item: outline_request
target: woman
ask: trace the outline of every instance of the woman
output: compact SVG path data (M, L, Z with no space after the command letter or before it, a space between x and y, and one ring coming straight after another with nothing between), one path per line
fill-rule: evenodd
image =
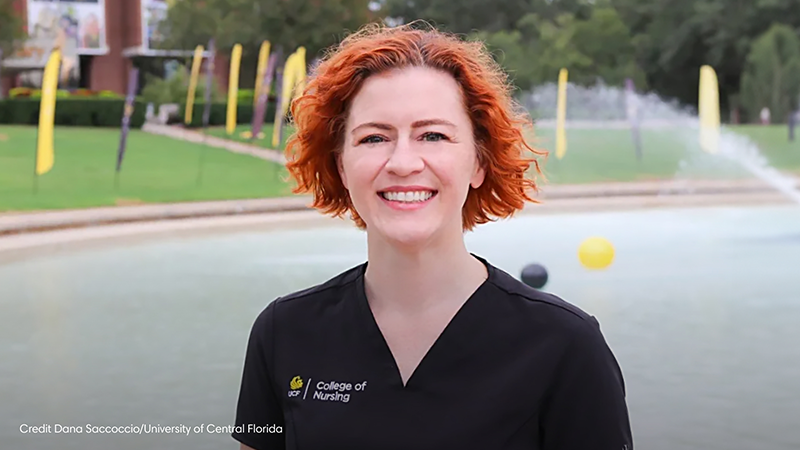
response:
M466 249L462 233L496 217L508 217L524 206L536 184L524 176L535 159L523 157L530 150L520 129L526 117L512 108L507 81L482 46L435 31L372 25L345 39L314 71L302 95L291 105L297 131L287 147L288 169L298 183L297 192L313 192L315 208L337 215L349 212L357 226L367 231L368 261L314 287L279 298L267 306L254 322L248 343L233 436L246 449L405 449L457 449L632 450L622 374L593 317L556 297L530 288Z

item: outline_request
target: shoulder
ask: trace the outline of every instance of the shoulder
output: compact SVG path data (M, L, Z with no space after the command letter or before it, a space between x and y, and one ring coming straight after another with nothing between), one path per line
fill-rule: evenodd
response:
M346 291L353 290L356 286L356 282L363 275L366 263L362 263L338 274L323 282L301 290L290 293L280 297L275 300L276 307L283 310L295 307L301 307L309 303L318 303L319 300L331 300L340 299Z
M491 304L505 310L505 325L513 324L517 330L515 334L529 343L536 342L544 342L557 360L561 361L561 369L586 374L601 372L610 376L623 386L619 365L601 330L600 324L596 317L556 295L531 288L500 269L489 265L491 271L490 278L495 291Z
M508 273L492 265L487 263L490 273L489 280L495 290L496 296L502 303L506 303L523 315L539 322L544 321L553 326L576 332L593 329L599 325L596 318L579 307L554 294L535 289L525 284Z
M344 271L320 283L301 290L295 291L279 297L270 302L257 317L255 325L260 328L271 327L274 323L277 315L281 321L294 318L303 318L308 320L310 315L315 311L328 308L344 300L356 292L356 282L363 273L365 264L360 264Z

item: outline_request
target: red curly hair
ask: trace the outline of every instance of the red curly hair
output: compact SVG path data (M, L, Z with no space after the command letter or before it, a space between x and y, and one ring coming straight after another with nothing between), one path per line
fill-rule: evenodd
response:
M452 75L461 87L467 112L472 122L479 161L486 172L484 183L476 189L470 188L462 213L463 230L472 230L475 225L510 216L524 207L526 201L538 203L527 191L539 191L536 182L526 176L531 164L535 165L536 173L542 174L536 157L525 157L526 150L537 155L547 155L526 144L522 129L532 125L528 115L513 101L507 77L481 43L460 40L455 35L431 29L424 30L414 28L415 23L392 28L377 24L370 24L346 38L336 47L332 48L310 75L303 92L292 102L291 109L295 132L288 141L285 153L289 174L297 183L293 193L313 193L313 207L338 217L348 212L359 228L365 229L366 225L355 209L339 175L337 157L343 146L349 104L369 76L390 70L413 66L422 66L441 70Z

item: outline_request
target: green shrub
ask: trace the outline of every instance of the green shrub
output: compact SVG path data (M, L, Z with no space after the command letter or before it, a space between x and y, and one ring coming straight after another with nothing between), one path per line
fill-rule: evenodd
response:
M160 105L167 104L184 104L187 100L189 81L189 76L188 71L184 68L182 68L166 79L146 74L145 77L145 84L141 94L145 102L149 103L153 103L157 110ZM205 75L200 74L195 93L195 102L201 102L205 99L206 81ZM224 102L226 98L224 94L218 88L217 83L212 82L212 90L211 94L212 102Z
M209 126L225 126L227 118L227 103L212 103L209 118ZM239 102L237 109L237 124L244 124L251 123L253 119L254 109L252 103L243 103ZM192 121L189 127L198 128L203 126L202 121L205 103L195 103L192 112ZM268 123L274 119L275 111L275 101L270 101L267 106L265 117L265 122ZM186 103L181 103L179 113L182 118L185 111Z
M98 93L97 96L101 98L124 98L126 97L115 92L108 90L103 90Z
M125 99L76 98L72 97L56 101L55 118L55 124L63 126L108 127L120 127L124 110ZM38 125L39 117L40 98L17 98L0 101L0 123L22 125ZM131 122L131 128L141 128L144 123L146 104L137 100Z
M237 93L237 105L254 105L255 93L254 89L240 89Z
M4 100L0 100L0 125L6 124L10 124L10 108L8 105L9 100L2 99Z
M14 88L10 89L9 94L9 98L26 97L30 97L33 93L35 89L24 87Z

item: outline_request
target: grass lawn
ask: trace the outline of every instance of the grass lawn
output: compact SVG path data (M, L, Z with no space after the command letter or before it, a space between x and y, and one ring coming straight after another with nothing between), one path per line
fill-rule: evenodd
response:
M671 129L665 130L642 130L642 161L635 158L635 149L630 131L617 129L567 129L568 150L564 158L560 160L555 157L555 129L542 128L535 131L534 145L551 153L547 159L541 161L547 183L586 183L610 181L628 181L666 179L675 177L708 179L750 177L749 173L734 162L707 154L700 149L696 131ZM758 145L771 164L782 170L800 173L800 128L797 142L788 142L786 126L777 125L768 127L744 125L727 128L731 131L747 135ZM249 142L271 149L272 124L265 124L264 138ZM231 139L248 142L242 133L251 131L247 124L238 127ZM212 128L208 133L220 137L227 137L224 128ZM292 131L289 127L282 135L282 148Z
M705 153L700 148L696 131L690 130L666 129L662 130L652 129L642 130L642 159L637 161L631 131L619 129L567 129L567 152L562 160L555 157L555 129L537 129L533 143L535 147L548 150L550 154L544 162L543 171L549 183L583 183L609 181L626 181L680 178L697 178L710 179L748 177L752 176L736 163L718 156ZM757 144L771 165L781 170L800 174L800 140L789 143L785 126L738 126L727 128L731 132L746 134Z
M76 208L148 202L170 202L267 197L289 194L288 186L280 180L287 173L280 165L252 157L136 131L130 134L117 190L114 185L116 156L121 131L112 129L58 127L55 131L55 164L50 172L39 177L37 194L33 193L33 172L37 129L33 127L0 126L0 211ZM198 185L199 164L204 151L205 157L202 184Z
M38 194L33 194L33 175L36 127L0 127L0 211L72 208L152 202L169 202L270 197L290 194L290 186L282 181L287 172L279 165L248 156L135 131L131 132L118 190L114 185L114 169L119 138L119 129L56 128L56 162L52 171L39 178ZM630 131L619 129L567 130L567 151L563 160L556 159L554 151L555 131L543 127L535 132L534 146L551 152L548 158L542 161L546 182L552 184L684 178L734 178L751 176L736 163L701 151L695 130L642 130L643 156L637 161ZM728 130L747 135L760 146L762 153L775 168L800 174L800 129L797 142L788 142L786 126L736 126ZM197 184L199 163L205 152L205 161L202 184ZM266 138L259 142L267 148L271 137L271 125L265 125ZM211 129L210 133L224 135L224 129Z
M788 138L788 126L784 125L772 125L768 126L754 125L741 125L732 128L733 131L747 136L758 145L762 153L774 167L800 175L800 127L795 128L795 141L790 142Z
M256 139L249 139L252 130L252 126L248 124L242 124L237 126L232 136L227 135L225 127L211 127L207 130L207 134L217 137L225 138L256 145L264 148L273 149L272 140L274 125L266 122L262 128L263 137ZM282 131L280 149L284 148L288 138L293 131L292 127L284 127Z

